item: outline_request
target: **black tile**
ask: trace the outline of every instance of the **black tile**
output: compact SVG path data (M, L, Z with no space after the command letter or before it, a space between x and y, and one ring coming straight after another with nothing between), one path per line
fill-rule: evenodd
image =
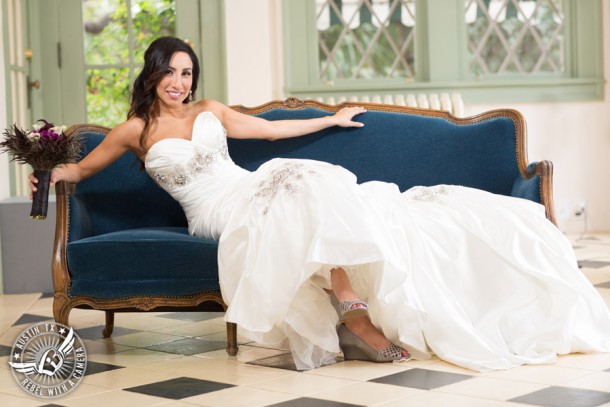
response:
M9 356L11 352L12 348L12 347L7 346L3 345L0 345L0 357Z
M215 341L211 341L195 338L187 338L178 340L145 347L145 349L164 352L191 356L191 355L224 349L227 347L226 342Z
M123 390L154 396L177 400L234 387L234 385L199 379L183 377L173 379L124 389Z
M455 383L472 378L474 376L436 371L418 368L408 370L387 376L385 376L370 380L371 382L396 385L401 386L428 390Z
M92 326L93 327L84 328L76 330L78 335L81 339L85 339L94 340L103 339L103 332L104 326L100 325ZM114 326L113 331L111 336L115 337L129 334L142 332L143 331L126 328Z
M51 317L29 314L24 314L12 325L15 326L28 324L32 324L44 321L54 321L53 317Z
M508 401L533 405L549 407L592 407L601 405L610 401L610 393L584 389L552 386L532 393L526 394Z
M610 281L607 282L596 284L593 286L600 288L610 288Z
M267 367L284 369L286 370L297 371L297 369L293 359L291 353L286 353L271 357L255 360L247 363L249 364L263 366Z
M87 363L85 375L90 375L98 373L110 371L118 369L125 368L124 366L120 366L116 365L102 363L90 361L87 361Z
M158 317L168 318L189 321L196 322L208 320L221 317L224 317L224 312L174 312L176 313L171 313L159 315Z
M600 261L599 261L582 260L578 262L579 267L594 268L600 268L608 266L610 266L610 262Z
M359 407L364 406L354 404L344 403L327 400L305 397L303 397L271 405L268 407Z

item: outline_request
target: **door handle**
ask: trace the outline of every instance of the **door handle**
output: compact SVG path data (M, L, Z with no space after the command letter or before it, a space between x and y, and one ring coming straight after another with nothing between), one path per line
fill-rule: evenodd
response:
M40 88L41 84L40 85L40 80L36 79L38 80L30 81L28 82L28 86L29 88L38 89Z

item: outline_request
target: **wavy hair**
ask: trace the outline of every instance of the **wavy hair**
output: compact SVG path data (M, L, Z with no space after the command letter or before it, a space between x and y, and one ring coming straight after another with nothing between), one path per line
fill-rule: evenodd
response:
M198 59L192 48L185 42L179 38L168 36L164 36L153 41L145 52L144 57L144 65L140 73L135 80L131 94L130 107L127 118L137 117L143 120L145 124L139 140L140 147L144 149L147 135L151 124L159 114L157 100L156 87L166 74L169 68L169 64L173 55L177 52L184 52L188 54L193 64L192 73L192 84L191 89L193 96L197 88L198 79L200 71ZM189 98L186 98L183 103L189 103Z

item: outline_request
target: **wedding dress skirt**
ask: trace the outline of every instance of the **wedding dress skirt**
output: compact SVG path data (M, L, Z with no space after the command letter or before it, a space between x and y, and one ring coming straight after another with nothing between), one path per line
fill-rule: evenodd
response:
M604 301L579 270L570 244L558 229L545 218L544 208L537 203L458 186L415 187L402 194L394 184L378 182L358 184L354 175L341 167L312 160L273 159L252 173L236 166L228 155L225 130L213 113L203 112L196 119L191 140L165 138L152 146L144 160L149 174L181 204L189 221L189 233L219 240L219 275L223 298L228 305L225 320L237 323L242 335L262 344L289 344L298 369L309 369L333 362L340 351L336 330L338 316L324 288L330 289L330 268L344 267L357 294L368 303L371 320L390 341L406 348L415 358L422 359L434 354L446 361L475 370L505 369L523 364L554 362L558 353L610 351L610 315Z

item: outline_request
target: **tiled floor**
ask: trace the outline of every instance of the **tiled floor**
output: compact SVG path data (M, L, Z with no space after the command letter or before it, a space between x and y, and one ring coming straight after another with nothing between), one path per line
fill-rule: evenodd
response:
M377 364L361 362L343 362L306 372L295 372L287 350L265 348L253 343L241 343L238 357L228 357L225 351L225 327L221 314L189 313L144 313L117 314L112 338L102 339L103 312L74 309L70 322L85 345L88 356L87 374L77 388L63 398L48 400L37 399L28 395L18 387L13 378L8 363L11 348L18 334L30 324L49 319L52 315L52 297L37 293L18 295L0 295L0 403L3 407L52 405L88 407L118 405L131 406L284 406L288 407L347 406L487 406L610 406L610 354L560 356L557 364L521 367L505 371L478 373L463 369L436 359L398 364ZM610 305L610 235L572 239L583 272Z

